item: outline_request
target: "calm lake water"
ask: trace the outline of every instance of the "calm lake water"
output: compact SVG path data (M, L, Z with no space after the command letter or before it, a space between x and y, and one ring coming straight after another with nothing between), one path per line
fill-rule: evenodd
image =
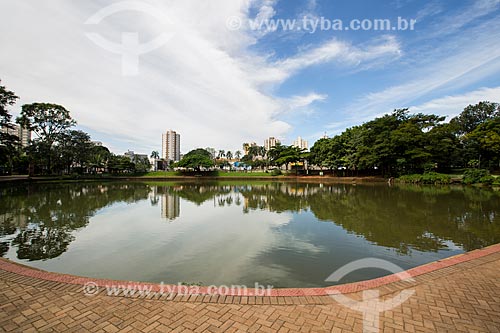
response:
M323 184L249 182L195 183L104 183L90 182L4 186L0 187L0 256L45 270L99 278L172 283L235 284L252 286L256 283L278 287L312 287L332 285L326 278L337 269L354 260L369 257L385 259L405 269L500 242L500 193L485 189L458 187L422 187L410 186ZM348 275L341 283L367 279L389 274L377 269L364 269Z

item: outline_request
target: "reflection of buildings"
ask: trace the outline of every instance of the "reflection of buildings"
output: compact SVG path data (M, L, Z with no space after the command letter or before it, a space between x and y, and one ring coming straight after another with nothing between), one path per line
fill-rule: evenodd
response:
M173 220L178 217L180 216L180 198L177 194L173 193L166 193L161 196L161 217L166 219Z

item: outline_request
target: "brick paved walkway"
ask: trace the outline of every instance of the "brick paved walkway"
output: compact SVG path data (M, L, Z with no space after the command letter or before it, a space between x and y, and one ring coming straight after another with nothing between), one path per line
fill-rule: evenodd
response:
M69 282L50 281L54 275L10 263L3 259L0 262L0 331L31 332L246 332L363 332L362 314L348 309L337 303L330 296L306 296L307 292L302 293L300 297L288 296L258 297L174 295L170 301L163 296L150 299L107 296L102 292L92 297L84 296L81 283L86 279L73 279ZM400 306L380 315L380 332L500 332L500 244L492 247L440 262L409 270L416 280L410 287L407 282L392 282L391 278L379 279L375 282L355 284L346 289L353 291L348 296L355 299L361 299L360 290L375 286L383 299L392 298L402 290L410 288L415 290L414 296ZM63 276L62 281L68 281L68 276Z

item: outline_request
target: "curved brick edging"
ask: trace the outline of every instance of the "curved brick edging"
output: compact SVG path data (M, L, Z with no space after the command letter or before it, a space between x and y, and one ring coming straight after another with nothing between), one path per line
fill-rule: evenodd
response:
M167 287L170 293L181 293L182 295L241 296L282 297L319 296L325 296L340 292L344 294L354 293L383 286L400 281L399 274L394 274L370 280L322 288L292 288L272 289L271 293L263 296L261 291L249 288L244 294L237 294L230 291L223 293L217 293L209 292L209 287L196 287L196 292L193 292L188 288L175 285L162 285L150 283L125 281L104 279L96 279L44 271L34 268L13 262L4 258L0 258L0 270L16 274L24 277L28 277L51 282L57 282L72 285L82 286L91 283L98 287L130 285L146 287L151 288L151 292L163 292ZM403 272L408 277L415 277L443 269L458 264L466 262L496 253L500 253L500 243L485 248L458 255L413 268Z

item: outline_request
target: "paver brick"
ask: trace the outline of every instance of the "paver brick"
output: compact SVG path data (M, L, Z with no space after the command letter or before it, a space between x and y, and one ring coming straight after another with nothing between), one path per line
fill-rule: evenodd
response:
M284 333L301 332L363 332L363 314L345 307L326 296L311 295L258 297L252 296L239 296L177 295L173 297L126 297L108 296L102 293L92 297L85 297L81 289L69 284L66 276L59 278L52 273L53 281L43 281L43 270L32 276L24 276L1 267L4 259L0 259L0 331L29 332L101 332L105 333L142 331L147 332L280 332ZM379 286L380 297L385 300L393 297L404 289L414 289L414 295L400 306L380 314L379 322L380 332L434 332L438 331L467 332L500 332L500 246L497 251L489 249L479 255L475 252L457 258L447 259L440 270L429 270L428 265L413 270L422 274L415 276L415 284L395 282ZM361 300L362 292L352 292L346 296ZM375 326L375 317L371 316L371 325ZM464 258L469 261L461 262Z

